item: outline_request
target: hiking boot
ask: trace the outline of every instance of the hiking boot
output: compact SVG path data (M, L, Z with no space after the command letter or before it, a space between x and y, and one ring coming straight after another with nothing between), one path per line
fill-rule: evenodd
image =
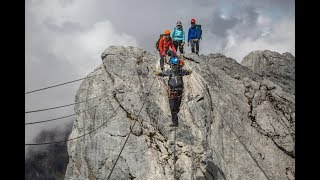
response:
M173 123L168 126L172 127L177 127L178 126L178 122L174 123Z

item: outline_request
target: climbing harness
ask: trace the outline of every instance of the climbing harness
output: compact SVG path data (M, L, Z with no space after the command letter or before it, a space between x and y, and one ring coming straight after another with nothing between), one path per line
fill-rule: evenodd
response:
M173 90L171 89L169 85L167 87L167 94L170 100L171 99L182 98L183 88L176 88Z

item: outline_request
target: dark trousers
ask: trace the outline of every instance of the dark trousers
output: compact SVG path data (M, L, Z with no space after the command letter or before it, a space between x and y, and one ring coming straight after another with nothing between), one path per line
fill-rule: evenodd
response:
M169 95L169 102L172 118L172 123L174 124L178 124L178 113L180 109L180 107L182 96L182 91L178 93L178 97L174 98L171 98Z
M192 52L198 54L199 52L199 40L195 42L195 39L191 39L190 41L191 49Z
M171 50L166 50L165 53L171 57L176 57L176 54ZM159 51L160 57L160 66L162 70L164 66L164 57L162 57L160 53Z
M183 51L183 46L181 46L182 41L180 40L176 41L173 41L173 44L176 50L177 52L179 47L180 54L181 54L185 53Z

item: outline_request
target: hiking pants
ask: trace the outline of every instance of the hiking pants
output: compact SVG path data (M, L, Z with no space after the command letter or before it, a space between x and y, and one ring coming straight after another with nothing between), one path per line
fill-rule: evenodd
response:
M178 41L173 41L173 44L176 50L178 51L178 47L181 55L182 54L184 53L183 50L183 46L181 46L182 41L180 40L176 40Z
M176 54L171 50L165 50L165 53L171 57L176 57ZM160 57L160 66L162 70L164 66L164 57L162 57L160 53L159 51Z
M190 40L191 50L192 52L198 54L199 52L199 39L196 43L195 40L196 39L192 39ZM195 48L197 49L194 49Z
M174 98L170 98L169 96L169 102L172 118L172 122L173 124L177 124L178 122L178 115L177 115L180 109L179 110L180 106L182 97L182 90L179 94L178 92L179 97Z

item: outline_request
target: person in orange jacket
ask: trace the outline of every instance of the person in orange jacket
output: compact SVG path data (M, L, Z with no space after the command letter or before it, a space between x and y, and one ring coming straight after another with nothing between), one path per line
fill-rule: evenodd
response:
M159 44L160 62L160 66L162 71L164 71L164 59L166 55L169 55L171 59L171 57L177 57L176 53L176 49L175 48L172 40L170 36L170 30L165 30L163 37L160 39ZM170 49L171 47L171 51Z

